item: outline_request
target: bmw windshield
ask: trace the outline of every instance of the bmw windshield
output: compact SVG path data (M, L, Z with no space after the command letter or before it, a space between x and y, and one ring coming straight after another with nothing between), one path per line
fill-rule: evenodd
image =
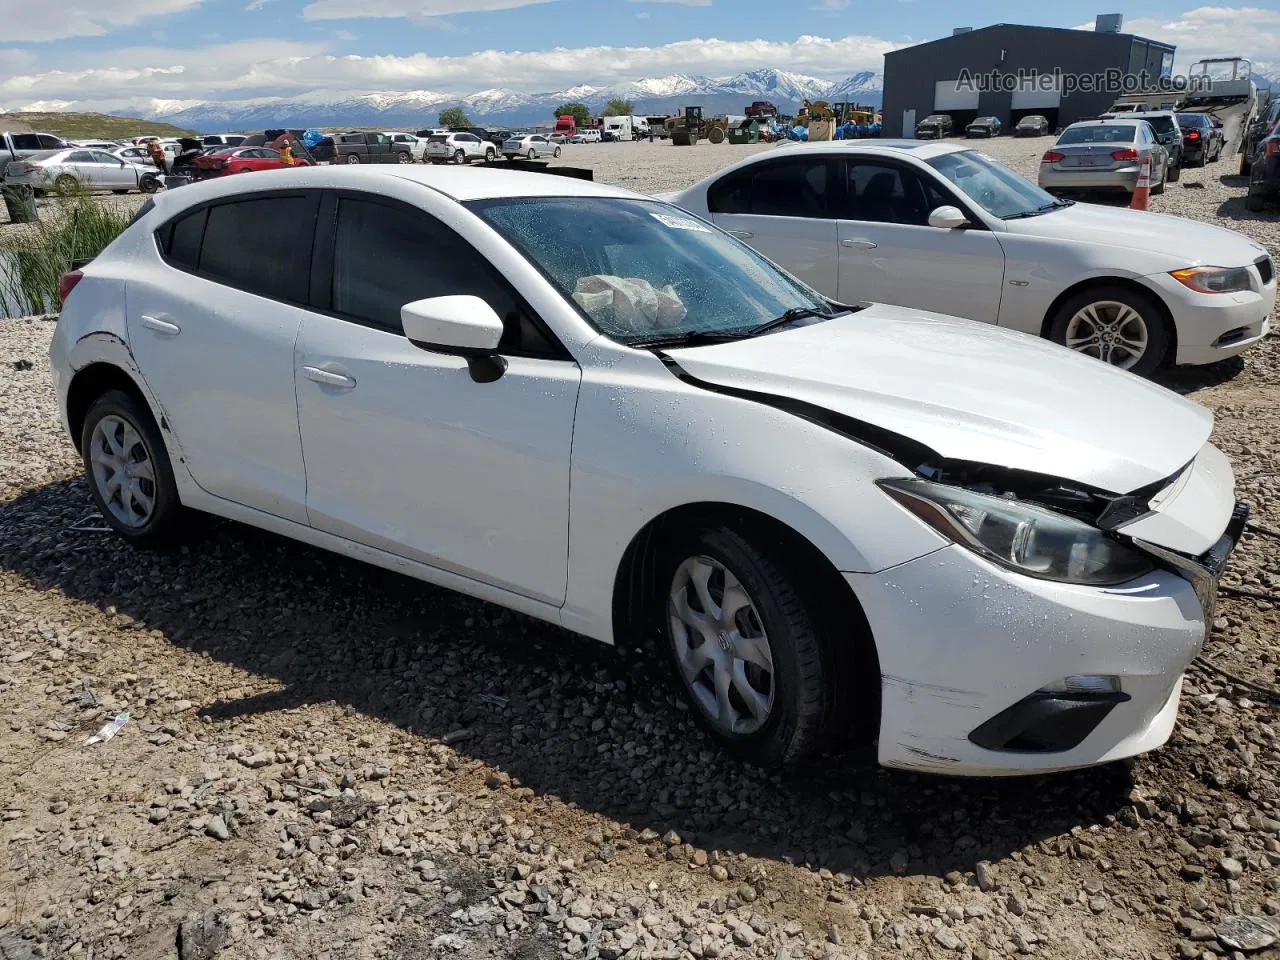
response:
M966 196L994 216L1006 220L1040 215L1064 206L1070 205L1070 201L1061 201L1005 166L980 153L973 151L961 151L937 156L926 162Z
M755 335L794 322L817 322L841 312L816 292L788 276L742 243L676 207L654 201L599 197L541 197L476 201L466 205L500 233L528 259L572 302L598 331L621 343L638 346L731 339Z

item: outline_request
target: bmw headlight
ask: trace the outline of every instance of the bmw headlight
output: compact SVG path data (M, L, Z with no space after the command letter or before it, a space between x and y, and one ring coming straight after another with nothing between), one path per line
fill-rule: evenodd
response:
M1032 577L1061 582L1094 585L1120 584L1144 575L1155 567L1146 554L1115 540L1089 524L1056 512L1023 502L978 493L962 488L920 480L883 480L878 483L888 495L943 536L1008 569Z
M1171 275L1185 286L1199 293L1219 293L1246 292L1252 289L1248 267L1228 268L1213 266L1202 266L1172 271Z

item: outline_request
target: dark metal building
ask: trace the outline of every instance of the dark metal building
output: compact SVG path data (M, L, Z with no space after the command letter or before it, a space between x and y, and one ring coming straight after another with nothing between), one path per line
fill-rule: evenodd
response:
M1053 129L1106 111L1118 96L1157 85L1162 77L1171 77L1175 46L1121 32L1121 15L1100 15L1093 31L1009 24L999 24L977 29L959 28L950 36L885 54L883 109L884 136L913 136L915 124L931 113L950 113L958 133L977 116L999 116L1007 132L1022 116L1033 113L1046 114Z

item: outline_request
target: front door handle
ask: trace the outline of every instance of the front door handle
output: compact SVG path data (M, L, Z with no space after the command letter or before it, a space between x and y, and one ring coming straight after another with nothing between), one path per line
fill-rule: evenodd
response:
M840 241L842 246L848 248L853 248L872 249L877 247L877 243L867 239L845 239Z
M302 371L308 379L320 384L345 389L353 389L356 385L356 380L352 377L313 366L303 366Z
M750 239L754 237L753 232L742 230L728 229L726 232L735 237L741 239Z
M181 333L181 328L176 324L160 317L146 315L142 315L140 319L143 326L158 333L168 336L175 336Z

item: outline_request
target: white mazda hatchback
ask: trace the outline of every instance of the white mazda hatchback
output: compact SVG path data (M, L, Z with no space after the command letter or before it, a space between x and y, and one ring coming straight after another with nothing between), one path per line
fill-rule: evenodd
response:
M1166 390L1053 344L988 325L889 305L847 306L823 297L701 218L616 188L544 174L445 168L341 168L216 180L159 195L93 263L69 276L51 355L64 422L107 523L139 547L173 540L188 510L228 517L515 609L609 643L657 636L697 719L726 747L763 766L795 763L833 739L868 732L884 765L958 774L1010 774L1095 764L1158 747L1175 724L1182 673L1204 640L1220 572L1245 521L1226 458L1209 442L1211 414Z

